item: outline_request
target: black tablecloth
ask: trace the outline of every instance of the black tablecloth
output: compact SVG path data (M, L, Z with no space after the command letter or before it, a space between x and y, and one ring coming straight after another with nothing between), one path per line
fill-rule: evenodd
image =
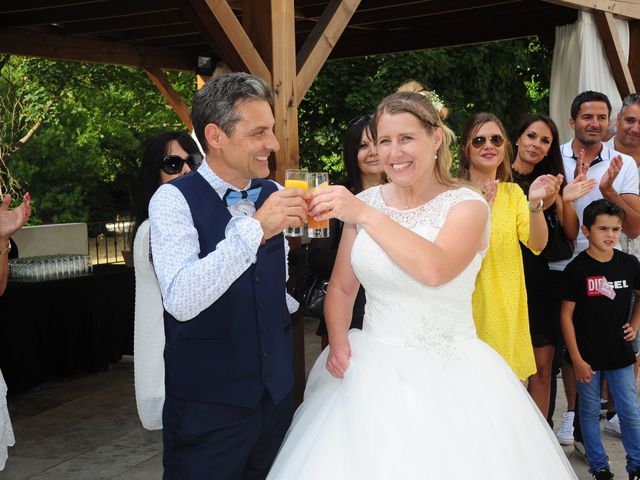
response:
M120 360L122 354L133 354L133 333L135 282L133 269L118 265L95 266L93 275L36 283L10 282L4 295L0 299L0 366L11 394L19 393L32 388L50 377L67 378L78 372L91 372L107 368L108 364Z

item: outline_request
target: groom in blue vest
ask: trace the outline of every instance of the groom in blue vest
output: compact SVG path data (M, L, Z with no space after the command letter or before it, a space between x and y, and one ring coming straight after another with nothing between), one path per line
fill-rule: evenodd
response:
M164 353L166 396L163 413L164 480L245 479L262 479L266 477L292 418L293 357L290 314L297 309L297 302L286 293L288 246L282 233L286 227L302 225L307 213L304 190L282 188L266 178L269 174L268 158L280 148L273 131L272 92L262 79L243 73L232 73L212 79L194 95L192 116L195 133L206 154L206 159L198 170L158 189L149 206L152 260L161 289L164 307L166 342ZM177 146L169 145L166 155L180 153Z

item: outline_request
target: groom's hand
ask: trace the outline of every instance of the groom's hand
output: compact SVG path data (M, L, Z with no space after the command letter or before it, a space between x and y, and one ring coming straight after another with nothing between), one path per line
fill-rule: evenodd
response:
M259 221L264 233L264 239L266 240L282 232L286 227L297 227L303 225L306 219L308 210L305 191L297 188L286 188L272 193L254 215L254 218Z

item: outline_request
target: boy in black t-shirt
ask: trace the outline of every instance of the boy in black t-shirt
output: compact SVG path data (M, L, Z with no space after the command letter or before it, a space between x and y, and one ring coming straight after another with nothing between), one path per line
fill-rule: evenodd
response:
M640 417L633 366L636 359L630 342L634 339L640 323L640 302L635 303L631 319L631 324L627 323L632 290L640 290L640 263L636 257L619 251L612 247L618 243L625 215L623 210L611 201L600 199L590 204L584 209L582 230L589 241L589 247L568 264L564 272L564 287L561 314L562 330L574 367L577 379L578 406L585 451L593 479L602 480L613 478L600 435L600 381L602 375L606 379L618 409L621 425L623 445L627 454L627 468L630 480L640 479Z

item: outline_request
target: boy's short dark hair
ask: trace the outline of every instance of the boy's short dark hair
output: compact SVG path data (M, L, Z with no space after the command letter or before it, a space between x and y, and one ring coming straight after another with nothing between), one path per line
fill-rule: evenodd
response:
M604 199L599 199L592 202L584 209L583 216L583 224L588 230L593 225L598 215L607 215L619 217L621 221L624 221L626 217L624 210L612 201Z
M572 119L575 120L582 104L589 102L602 102L607 105L609 116L611 113L611 109L612 109L610 101L604 93L592 91L586 91L577 95L574 99L571 105L570 114Z

